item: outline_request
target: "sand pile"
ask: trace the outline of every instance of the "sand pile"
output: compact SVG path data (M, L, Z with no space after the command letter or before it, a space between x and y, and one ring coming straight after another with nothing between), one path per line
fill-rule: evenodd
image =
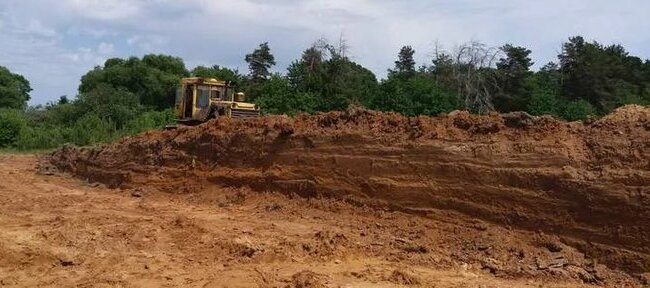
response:
M247 187L260 192L273 191L306 197L331 197L358 204L393 209L426 216L428 209L450 210L508 227L537 231L566 237L592 257L611 266L636 273L650 271L650 128L650 107L626 106L597 121L567 123L548 117L534 117L521 112L502 115L478 116L463 112L455 112L439 117L412 117L354 109L348 111L299 116L295 118L273 117L245 120L218 119L196 127L187 127L172 131L156 131L128 138L116 143L96 148L65 147L51 155L50 161L60 169L86 179L121 188L143 187L173 193L190 193L207 185Z

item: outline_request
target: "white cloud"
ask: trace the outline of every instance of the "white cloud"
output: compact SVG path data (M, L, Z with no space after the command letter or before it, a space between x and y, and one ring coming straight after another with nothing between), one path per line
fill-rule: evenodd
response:
M23 30L19 30L20 32L33 35L35 36L46 37L55 37L57 36L57 32L53 29L51 27L47 27L42 24L39 20L35 19L30 19L27 23L26 25L22 26Z
M88 18L96 20L111 21L132 17L140 13L142 6L146 4L147 1L141 0L66 0L61 3L71 9L80 17Z
M143 36L139 35L135 35L127 39L126 43L131 46L136 47L141 51L146 53L149 52L154 52L162 47L170 41L165 37L153 35L147 35Z
M114 45L110 43L102 42L101 42L98 47L97 50L98 54L103 55L111 55L114 51Z
M65 53L63 56L73 62L87 65L89 64L94 66L97 65L102 65L108 57L109 58L114 52L114 48L113 44L102 42L95 48L82 47L77 49L77 51L70 53Z

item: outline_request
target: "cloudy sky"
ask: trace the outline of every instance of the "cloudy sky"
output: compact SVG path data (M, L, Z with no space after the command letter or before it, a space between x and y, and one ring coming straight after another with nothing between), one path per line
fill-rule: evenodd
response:
M149 53L164 53L183 57L188 67L218 64L246 71L243 57L263 41L269 42L278 63L277 71L281 71L316 39L324 37L335 43L342 35L348 41L350 57L383 77L393 61L401 45L412 45L416 50L419 63L427 63L437 42L451 51L454 46L470 40L477 40L493 46L511 43L528 47L533 50L533 58L539 65L554 60L564 39L577 34L605 43L621 43L633 54L650 59L650 21L646 14L650 9L650 1L644 0L413 0L406 1L384 0L66 0L0 0L0 65L25 76L31 81L33 89L31 104L39 104L54 100L63 95L75 96L80 77L91 68L112 57L140 56Z

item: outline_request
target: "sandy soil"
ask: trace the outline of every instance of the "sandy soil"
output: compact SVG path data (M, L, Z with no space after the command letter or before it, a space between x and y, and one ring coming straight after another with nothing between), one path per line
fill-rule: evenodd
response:
M182 194L161 193L144 189L110 189L46 170L36 169L38 157L26 155L0 155L0 286L15 287L346 287L588 287L583 281L614 287L641 286L635 278L596 264L601 280L594 279L575 262L583 254L545 234L497 226L448 211L432 211L427 217L357 206L328 199L309 199L270 193L258 193L247 189L212 186ZM514 261L535 258L538 262L524 274L503 273L500 267L509 265L494 259L501 253L511 253ZM570 277L576 273L583 275L584 279Z
M198 126L168 131L153 131L97 147L64 147L36 161L33 156L5 156L1 162L0 254L0 283L21 286L121 286L338 287L401 286L440 287L576 287L582 285L610 287L642 287L650 282L650 107L626 106L599 120L568 123L548 117L533 117L524 113L478 116L459 111L437 117L412 117L356 109L290 118L277 116L245 120L218 119Z

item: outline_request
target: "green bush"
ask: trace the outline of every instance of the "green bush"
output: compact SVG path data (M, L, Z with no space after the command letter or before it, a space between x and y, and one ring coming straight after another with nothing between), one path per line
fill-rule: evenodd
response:
M74 104L79 112L96 114L100 119L110 119L119 130L129 121L136 117L142 110L138 100L138 96L130 92L123 88L116 88L107 84L101 83L87 93L80 94L78 99Z
M118 137L115 124L110 120L100 118L97 114L86 114L76 122L72 129L71 135L71 139L74 144L84 146L92 144L111 141Z
M59 126L35 127L30 126L22 130L16 142L15 147L20 150L30 150L49 149L56 148L68 142L72 133L72 129Z
M78 105L71 103L61 104L53 105L46 107L46 120L50 124L55 125L72 126L83 114L89 112L82 109Z
M309 92L299 92L292 88L289 82L286 78L274 73L266 82L259 86L260 92L259 91L260 96L253 101L261 107L264 107L263 112L266 114L281 114L294 115L300 112L312 113L316 111L318 104L318 100L317 95Z
M159 129L175 121L175 116L172 109L161 111L153 111L145 112L128 122L126 124L122 132L123 135L128 135L141 133L148 130L155 129Z
M21 133L27 126L27 122L22 111L18 110L6 109L2 109L0 112L0 148L4 148L14 146Z
M583 120L590 116L595 116L597 113L593 106L588 102L584 100L580 99L580 100L571 101L565 104L562 110L561 115L562 118L568 121L572 121Z
M380 86L380 91L371 102L370 108L382 111L391 111L410 116L425 115L433 116L462 108L461 101L457 94L443 89L430 79L423 75L417 75L409 78L393 77L382 82Z
M560 101L556 95L547 91L542 90L532 94L527 105L527 112L533 115L548 115L559 116L558 110L560 109L559 105Z

